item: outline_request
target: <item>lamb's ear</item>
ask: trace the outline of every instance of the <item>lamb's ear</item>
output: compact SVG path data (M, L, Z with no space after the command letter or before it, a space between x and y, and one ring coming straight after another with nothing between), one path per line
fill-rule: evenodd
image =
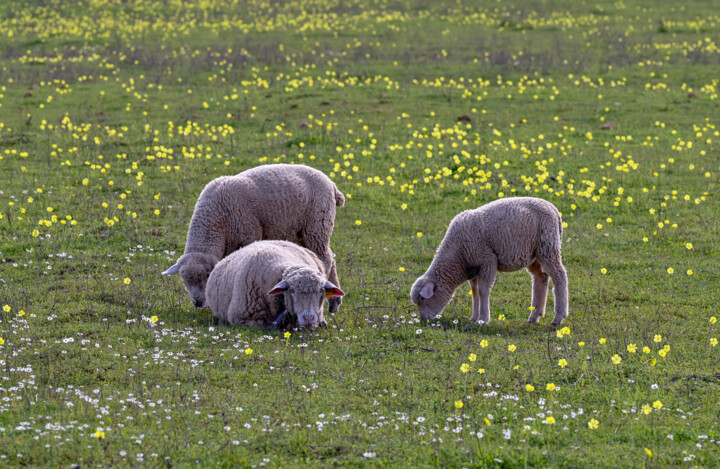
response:
M179 270L178 264L176 263L164 272L163 271L162 275L169 275L178 274Z
M433 282L429 282L427 283L426 283L422 290L421 289L420 296L424 299L428 299L432 297L434 293L435 284Z
M343 291L341 290L331 282L330 281L326 281L326 283L324 287L325 289L325 297L328 298L340 296L344 296L345 295Z
M287 282L288 281L283 280L273 287L269 293L268 291L268 295L275 295L283 293L289 286Z

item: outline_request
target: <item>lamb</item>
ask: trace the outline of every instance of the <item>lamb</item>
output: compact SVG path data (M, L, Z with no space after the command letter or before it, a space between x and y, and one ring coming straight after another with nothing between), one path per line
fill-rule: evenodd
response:
M568 315L568 279L561 257L562 223L560 214L554 205L542 199L529 197L517 197L497 200L475 209L462 212L452 220L431 264L425 273L416 280L411 290L411 299L418 307L421 319L430 319L441 313L460 284L467 280L471 286L473 299L471 321L487 324L490 320L489 297L497 272L507 272L526 268L532 277L532 311L527 322L536 324L545 313L549 277L553 280L555 304L555 314L552 325L560 325Z
M335 285L327 279L323 264L312 251L287 241L256 241L226 257L218 263L208 278L205 295L213 315L223 323L228 323L233 326L266 327L270 325L276 326L282 323L287 315L295 319L300 327L312 327L326 324L323 314L324 298L341 297L345 294Z
M206 307L205 291L207 279L217 263L236 250L255 241L267 239L291 241L309 249L319 256L332 284L339 285L336 266L330 246L330 239L334 226L336 208L344 205L345 199L334 183L323 173L307 166L276 164L257 167L232 176L222 176L208 183L199 196L190 222L184 254L162 275L179 274L196 308ZM341 302L341 297L330 300L330 312L336 312Z

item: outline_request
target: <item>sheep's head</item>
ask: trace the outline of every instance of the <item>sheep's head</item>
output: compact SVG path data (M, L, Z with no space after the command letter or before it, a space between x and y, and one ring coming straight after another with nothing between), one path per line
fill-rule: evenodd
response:
M420 318L425 320L432 319L442 312L452 297L452 292L448 291L444 288L443 284L424 277L421 277L416 280L411 290L411 299L418 307Z
M181 256L175 264L162 274L164 275L179 274L183 281L185 288L190 296L194 306L199 309L207 306L205 294L205 289L208 278L218 261L218 259L211 255L203 253L191 252Z
M285 307L288 313L297 317L299 327L313 327L324 323L323 310L324 299L344 295L340 289L324 277L323 273L310 269L296 269L283 275L283 280L273 287L269 295L283 294Z

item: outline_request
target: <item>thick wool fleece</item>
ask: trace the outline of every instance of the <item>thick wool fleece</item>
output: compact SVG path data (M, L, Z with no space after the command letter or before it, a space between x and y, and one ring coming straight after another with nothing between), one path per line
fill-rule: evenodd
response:
M282 241L257 241L231 254L217 264L208 280L205 294L213 315L221 320L233 326L266 327L286 308L291 315L297 315L292 303L285 300L283 295L272 296L267 294L283 279L300 292L323 289L327 279L323 265L314 253L293 243ZM324 296L322 292L319 297L321 303ZM324 321L320 312L320 322Z
M303 165L274 164L257 167L232 176L219 177L208 184L198 198L188 231L185 253L205 253L219 261L239 248L258 240L286 240L307 248L317 254L323 264L331 282L339 287L336 266L330 246L330 240L334 226L336 208L344 205L345 199L334 183L322 172ZM336 311L340 301L339 297L331 302L331 310Z
M568 289L567 276L561 258L562 222L559 212L553 204L540 198L521 197L502 199L489 203L477 209L462 212L452 220L434 259L425 274L416 281L411 291L411 299L418 305L421 317L432 318L441 312L447 304L456 288L464 281L469 281L473 295L473 314L471 320L490 322L489 297L497 272L507 272L527 268L533 278L532 312L528 322L536 323L544 314L547 295L548 277L553 279L555 300L555 317L552 324L560 324L568 314Z

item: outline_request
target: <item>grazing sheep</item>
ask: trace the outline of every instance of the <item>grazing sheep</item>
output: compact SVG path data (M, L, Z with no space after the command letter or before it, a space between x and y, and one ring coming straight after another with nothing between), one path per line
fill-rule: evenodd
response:
M257 241L231 254L217 264L207 280L206 298L214 316L233 326L265 327L271 324L276 325L284 320L284 312L296 319L300 328L326 324L323 315L323 304L325 299L345 295L342 291L326 278L323 264L312 251L287 241Z
M545 313L549 276L554 284L555 314L552 324L559 325L568 316L568 284L566 271L561 259L562 221L556 206L542 199L527 197L499 199L476 209L462 212L452 220L434 259L425 274L417 279L411 290L411 299L418 307L421 318L430 319L441 313L462 281L468 281L472 290L473 301L471 321L486 323L490 321L489 297L497 272L515 271L525 267L532 276L532 312L527 322L536 324Z
M162 275L179 274L196 308L206 307L205 290L206 282L210 273L218 262L236 250L255 241L267 239L290 241L310 249L319 256L332 283L339 286L336 266L330 246L330 238L333 230L336 208L344 205L344 196L327 176L318 170L302 165L277 164L257 167L232 176L222 176L208 183L199 196L190 222L184 254ZM341 297L330 300L330 312L336 312L341 302Z

